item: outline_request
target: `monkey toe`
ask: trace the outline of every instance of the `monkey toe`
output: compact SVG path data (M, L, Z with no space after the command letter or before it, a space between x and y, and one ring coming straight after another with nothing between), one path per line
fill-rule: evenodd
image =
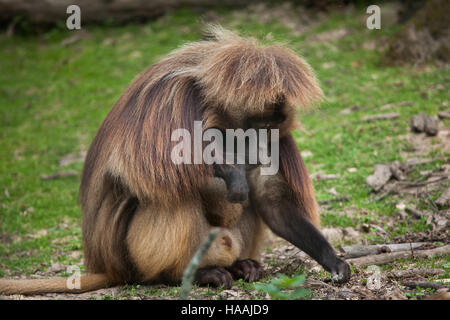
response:
M209 285L216 287L222 286L227 289L231 288L232 284L232 276L229 271L222 267L206 267L198 269L196 275L195 280L198 284L202 286Z
M259 280L263 275L263 269L260 263L254 260L250 259L245 259L243 260L238 260L234 262L232 266L227 268L230 271L234 278L239 279L244 279L245 281L252 282Z

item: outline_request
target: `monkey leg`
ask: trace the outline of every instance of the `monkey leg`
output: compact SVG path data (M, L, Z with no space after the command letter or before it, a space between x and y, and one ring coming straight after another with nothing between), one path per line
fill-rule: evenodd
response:
M139 280L144 281L159 282L157 281L179 282L187 265L212 228L204 214L202 203L192 203L174 208L165 208L149 206L139 207L130 223L127 238L127 244L131 259L139 273ZM264 232L264 222L247 206L237 222L230 228L222 228L200 264L196 279L198 284L229 287L232 274L235 278L242 277L250 281L256 280L261 274L260 269L257 263L241 262L250 259L257 260Z
M150 205L138 207L133 218L130 223L127 238L127 244L131 259L139 273L139 281L160 282L179 282L186 267L197 250L201 245L212 227L208 222L204 214L202 202L192 202L177 207L167 208ZM212 267L224 268L232 265L239 256L242 250L242 239L238 233L226 228L222 228L200 264L200 268L214 269ZM209 276L203 278L202 284L210 283L216 286L219 281L214 277Z
M295 202L286 183L280 174L269 176L261 176L259 167L249 172L248 176L248 180L250 187L250 202L255 210L274 233L290 242L305 252L323 266L325 270L331 272L335 280L343 282L347 281L350 277L350 268L346 262L338 258L334 250L321 233L308 219L304 208Z
M249 282L255 281L261 278L263 274L263 269L260 263L255 260L259 258L259 254L265 232L265 225L259 216L248 206L244 205L242 214L236 224L232 227L228 229L224 229L230 237L221 238L217 237L223 241L227 239L239 244L240 252L236 260L230 265L223 267L211 267L210 265L214 265L214 252L221 252L214 248L210 248L206 260L203 260L202 265L209 265L199 269L196 275L196 281L200 284L211 284L217 286L223 286L227 288L231 287L232 278L237 279L241 278Z
M232 278L237 279L241 278L250 282L255 281L261 278L263 274L262 266L255 260L259 258L259 253L265 232L265 226L260 217L253 212L247 204L243 204L240 209L242 211L237 222L231 228L222 228L222 237L218 237L222 245L232 245L239 246L239 252L232 264L224 265L219 267L215 266L217 260L216 254L221 252L220 248L214 247L218 242L213 243L201 265L206 267L200 268L196 275L196 282L200 284L208 284L216 286L223 286L227 288L231 287Z

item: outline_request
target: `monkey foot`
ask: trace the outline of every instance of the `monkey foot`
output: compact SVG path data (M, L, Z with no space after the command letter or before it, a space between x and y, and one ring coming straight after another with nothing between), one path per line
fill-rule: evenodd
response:
M229 271L222 267L205 267L197 270L195 280L198 285L210 285L216 287L225 286L223 287L227 289L231 288L233 279Z
M238 279L241 278L249 282L253 282L260 279L263 275L263 269L260 263L254 260L250 259L245 259L243 260L238 260L233 263L233 265L227 268L230 271L234 278Z

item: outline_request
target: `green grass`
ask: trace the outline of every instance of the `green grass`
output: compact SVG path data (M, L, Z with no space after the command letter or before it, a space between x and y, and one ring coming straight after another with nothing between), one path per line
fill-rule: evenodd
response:
M40 175L71 169L81 172L82 163L75 163L63 169L59 168L58 160L65 155L87 149L98 127L119 96L136 75L170 51L187 42L199 39L201 32L200 16L188 10L180 10L147 24L120 26L85 26L87 36L70 45L62 46L61 42L75 33L59 28L37 35L0 37L0 276L8 275L29 274L46 269L54 262L69 264L77 261L67 257L66 253L81 249L80 208L77 202L79 177L71 177L48 181L41 180ZM363 9L357 16L343 13L335 13L305 34L296 36L278 21L260 24L254 19L235 20L228 10L221 10L223 24L233 26L246 34L262 37L271 31L274 40L282 40L303 56L315 70L327 97L321 108L311 113L298 115L307 133L300 131L293 133L300 149L312 151L313 156L304 159L310 171L341 174L337 180L315 182L318 201L334 197L326 191L333 187L341 194L350 197L349 202L333 204L323 215L324 225L356 227L381 217L395 214L395 201L389 197L377 202L365 184L365 178L372 173L375 165L402 159L402 153L412 149L399 136L408 134L410 117L420 111L433 114L445 109L443 102L448 100L448 90L431 89L437 85L449 83L450 70L431 65L421 69L409 67L387 67L382 64L380 51L363 49L363 42L378 41L383 44L384 38L399 28L395 25L377 30L368 30L362 21ZM382 112L377 109L384 104L412 100L413 106L395 108L386 112L398 111L401 116L395 120L366 123L360 121L363 116ZM322 43L311 41L313 35L338 28L348 28L350 36ZM351 206L368 211L370 215L353 218L334 213ZM399 224L393 231L394 236L413 230L425 230L424 222L406 226ZM431 155L437 160L423 168L438 167L449 154L442 154L438 151ZM362 109L348 115L340 114L341 109L359 105ZM48 230L42 237L36 236L42 230ZM356 168L357 172L348 172L347 168ZM65 239L61 245L57 239ZM427 206L423 200L420 205Z

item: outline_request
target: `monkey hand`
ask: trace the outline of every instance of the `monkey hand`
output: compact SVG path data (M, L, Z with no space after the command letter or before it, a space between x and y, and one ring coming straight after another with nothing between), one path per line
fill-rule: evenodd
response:
M337 257L337 261L331 271L332 276L331 280L338 283L344 283L349 281L351 274L350 266L349 266L347 262L338 258Z
M246 177L245 166L243 165L228 165L224 164L220 165L215 164L214 167L215 172L215 176L222 178L225 182L228 191L225 197L227 200L233 203L241 203L247 200L248 198L249 189Z
M233 203L241 203L247 200L248 198L249 189L246 180L244 184L242 181L235 181L237 182L233 182L229 185L227 185L228 191L228 192L225 197L229 201Z

